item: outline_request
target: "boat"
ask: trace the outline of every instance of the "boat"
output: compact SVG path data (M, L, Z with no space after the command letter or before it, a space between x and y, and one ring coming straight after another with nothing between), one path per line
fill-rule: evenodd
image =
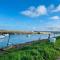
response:
M4 35L0 35L0 39L4 38L5 36Z
M4 34L4 36L9 36L9 34Z

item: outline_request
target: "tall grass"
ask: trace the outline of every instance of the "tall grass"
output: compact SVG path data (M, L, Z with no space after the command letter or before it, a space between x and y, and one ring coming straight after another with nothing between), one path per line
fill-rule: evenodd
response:
M60 50L56 49L58 47L59 49L60 43L59 45L60 41L60 38L57 38L57 40L55 44L47 42L40 42L42 43L38 42L33 43L30 45L25 46L20 49L13 48L8 50L3 53L2 51L0 54L0 60L56 60L56 59L60 54ZM2 53L2 54L1 55L1 53Z

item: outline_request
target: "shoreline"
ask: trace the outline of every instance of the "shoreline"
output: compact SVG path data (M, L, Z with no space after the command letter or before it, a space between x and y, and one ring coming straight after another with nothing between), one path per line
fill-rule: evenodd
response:
M60 49L59 49L60 48L60 36L56 38L57 40L55 44L49 42L48 39L46 40L45 38L44 40L37 40L38 41L28 42L29 43L19 44L19 45L16 45L11 48L8 49L8 48L5 50L4 51L1 51L0 55L1 57L0 58L4 59L3 58L6 58L4 60L6 60L8 58L8 60L11 58L11 59L15 59L15 60L17 59L17 60L20 60L18 58L20 58L22 60L23 59L24 60L26 58L27 60L32 60L33 59L35 60L35 58L36 58L36 60L38 59L38 60L55 60L60 58ZM38 56L36 57L36 56ZM9 58L9 57L11 57ZM37 57L38 57L38 58Z
M32 45L34 43L41 43L48 42L48 39L44 39L40 40L37 40L29 42L28 42L17 44L10 46L3 48L5 50L12 48L17 48L18 49L23 47L26 46Z

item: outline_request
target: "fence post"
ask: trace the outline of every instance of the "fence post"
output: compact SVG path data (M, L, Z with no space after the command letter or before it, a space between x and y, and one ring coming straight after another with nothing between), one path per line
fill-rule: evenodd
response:
M7 48L9 46L10 34L9 35L7 43Z
M50 38L50 33L48 36L48 41Z

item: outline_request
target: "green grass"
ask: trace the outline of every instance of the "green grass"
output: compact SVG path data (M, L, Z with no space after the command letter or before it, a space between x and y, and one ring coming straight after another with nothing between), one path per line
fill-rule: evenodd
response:
M4 52L1 52L0 55L0 60L56 60L57 57L60 56L60 48L59 50L60 46L60 37L57 37L57 40L55 44L47 42L37 42L39 41L35 42L31 43L33 44L27 45L19 49L13 48L10 49Z

